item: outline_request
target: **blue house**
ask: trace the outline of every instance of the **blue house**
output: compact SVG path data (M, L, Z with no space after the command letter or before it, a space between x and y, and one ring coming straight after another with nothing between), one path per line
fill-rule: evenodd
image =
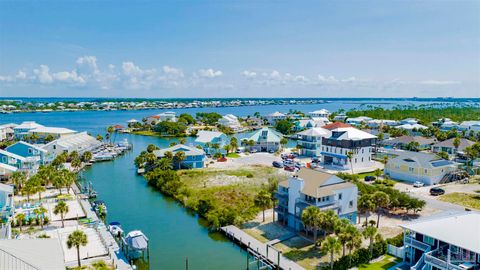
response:
M204 131L202 130L198 132L195 142L196 143L202 147L206 153L206 154L211 155L217 153L215 152L220 152L221 154L225 154L226 152L223 148L228 142L228 138L224 133L216 131ZM219 144L219 148L215 150L212 146L215 144Z
M13 186L8 185L0 183L0 219L4 222L14 215L14 202L13 198L14 192Z
M29 131L40 127L44 127L44 126L33 121L25 121L18 125L13 128L14 132L14 136L19 139L24 137L25 136L30 135Z
M180 167L185 169L194 168L203 168L205 163L206 153L201 149L188 146L181 144L179 144L174 146L160 150L156 150L152 153L159 159L165 157L165 152L171 152L174 157L177 152L185 152L185 159L180 162Z
M47 155L47 150L44 149L32 144L22 141L20 141L6 148L6 151L24 157L38 157L40 160L40 164L42 165L46 163Z
M33 175L37 172L40 165L41 164L39 156L35 156L25 157L0 149L0 162L17 168L20 171L25 172L27 176Z

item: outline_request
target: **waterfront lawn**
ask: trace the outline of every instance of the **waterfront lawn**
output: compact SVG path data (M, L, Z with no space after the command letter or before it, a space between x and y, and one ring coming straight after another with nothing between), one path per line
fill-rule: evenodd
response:
M400 262L401 260L392 256L389 255L385 255L382 260L379 261L374 263L361 265L357 268L360 270L385 270L390 268L394 266Z
M282 251L283 255L306 269L310 270L319 269L319 265L325 263L329 263L329 258L322 253L319 246L315 247L315 245L301 237L297 236L286 241L274 245L275 248Z
M473 208L479 210L480 210L480 195L471 194L456 192L448 194L444 195L443 195L439 197L439 200L464 206L468 208Z
M140 135L145 136L150 136L163 137L160 134L154 131L150 130L138 130L134 131L131 131L130 134Z

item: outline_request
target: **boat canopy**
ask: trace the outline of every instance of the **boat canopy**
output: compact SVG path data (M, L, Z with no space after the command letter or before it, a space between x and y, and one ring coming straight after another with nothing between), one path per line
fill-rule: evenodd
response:
M112 222L110 222L109 225L113 226L113 225L117 226L121 225L120 222L114 221Z
M145 250L148 246L148 238L140 231L131 231L133 232L129 232L125 238L125 241L128 246L134 249L141 250Z

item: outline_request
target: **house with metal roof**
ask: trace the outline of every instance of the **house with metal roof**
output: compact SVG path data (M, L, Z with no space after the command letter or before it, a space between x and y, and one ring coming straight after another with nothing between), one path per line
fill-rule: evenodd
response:
M373 120L372 118L364 116L359 116L361 117L348 118L346 119L346 123L352 125L356 126L360 126L362 124L366 124L368 121Z
M18 171L20 171L24 172L28 176L35 174L38 170L38 169L41 164L40 158L37 156L33 156L25 157L0 149L0 163L1 163L15 167L16 167Z
M47 150L44 149L39 146L28 143L23 141L20 141L7 147L5 150L11 153L24 157L38 157L40 161L41 165L46 164L47 160L46 155L47 157Z
M313 112L308 112L308 115L313 118L314 117L328 118L330 114L330 112L328 110L324 109L319 109L321 110L311 111Z
M327 138L331 136L331 131L320 127L314 127L309 129L308 129L298 133L297 134L298 139L296 144L300 146L300 156L315 157L321 157L321 152L322 138L326 137Z
M234 132L238 132L242 130L243 130L243 128L238 119L235 115L229 114L223 116L218 120L218 124L232 129Z
M185 155L185 159L180 162L180 168L203 168L204 166L206 156L204 150L200 149L181 144L178 144L171 147L153 151L153 154L159 159L165 157L165 152L171 152L174 157L177 152L183 152Z
M287 115L277 111L276 112L269 114L265 116L266 119L270 125L274 125L277 121L282 120L283 120L287 119Z
M18 125L13 128L14 132L16 138L21 138L27 135L29 135L29 131L40 127L44 127L44 126L33 121L25 121Z
M285 181L280 182L276 195L275 195L278 200L278 206L274 209L278 217L278 221L298 231L304 230L304 227L301 218L302 213L305 208L309 206L318 207L321 211L332 210L340 217L347 219L353 223L355 223L357 216L357 207L358 189L356 185L345 181L335 175L311 169L303 168L296 173L296 174Z
M218 152L223 153L227 152L222 148L228 143L228 138L224 133L217 131L210 131L200 130L197 134L197 139L196 137L195 142L196 144L201 146L206 153L210 155L215 153ZM213 144L218 144L219 148L217 149L213 148Z
M443 179L456 170L456 166L454 162L440 158L440 157L434 154L422 152L418 152L397 150L388 152L394 156L388 160L384 171L386 176L387 175L393 179L410 182L414 182L418 181L428 185L440 183Z
M61 242L57 239L9 239L7 240L0 240L0 265L0 269L10 270L17 269L55 270L62 270L66 269Z
M266 127L256 131L249 137L244 140L255 142L251 145L245 144L243 139L244 146L250 151L265 152L273 152L277 151L280 147L280 142L282 135L278 132L272 129Z
M159 113L159 114L147 117L146 122L147 124L152 125L157 124L164 121L175 122L177 121L176 113L172 111L166 111L168 112Z
M86 132L82 132L67 136L61 137L41 147L47 151L47 162L52 161L55 157L64 152L68 153L73 151L77 151L80 155L87 151L91 152L100 147L103 143L99 141L95 138L91 136Z
M57 127L49 127L41 126L43 127L38 127L34 129L29 130L28 133L30 135L35 135L41 140L48 136L52 136L54 140L62 136L71 135L76 133L76 131L67 128Z
M408 124L403 124L396 127L396 128L401 129L406 131L411 135L421 135L421 130L429 128L425 126L417 123L415 124L410 124L406 123Z
M418 220L419 221L401 225L404 231L403 261L413 269L464 270L468 269L475 270L480 269L480 213L476 212L463 212L429 219Z

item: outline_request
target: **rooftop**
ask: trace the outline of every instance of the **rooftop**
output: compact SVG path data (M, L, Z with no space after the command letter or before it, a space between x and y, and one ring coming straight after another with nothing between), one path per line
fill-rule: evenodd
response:
M404 228L442 241L480 254L480 213L476 212L466 212L464 213L456 214L438 218L422 220L421 221L400 225Z
M159 150L157 150L153 151L154 155L158 157L163 157L167 151L171 152L173 153L182 151L184 152L186 156L204 155L205 153L203 150L185 145L181 144L178 144L171 147Z
M198 137L196 138L195 142L200 143L205 143L210 142L214 139L222 136L224 133L217 131L208 131L200 130L197 134Z
M333 122L335 123L328 124L322 127L325 129L331 130L339 128L352 127L351 125L341 122Z
M351 127L346 127L342 128L339 128L331 130L331 131L336 133L336 135L332 134L332 137L337 136L333 139L340 140L358 140L369 139L373 139L377 138L376 136L358 129Z
M282 135L276 131L272 129L268 128L265 127L254 132L248 139L248 140L252 140L256 142L261 141L276 142L280 142Z
M69 134L77 132L75 131L67 128L55 127L48 127L42 126L29 130L30 133L36 132L34 133L44 133L61 134Z
M18 240L0 240L0 249L18 258L40 270L65 270L64 257L60 243L57 239L26 239Z
M467 147L471 146L475 144L475 142L464 138L459 138L460 140L460 144L458 148L458 150L462 151L463 150ZM446 147L455 148L454 144L453 143L455 139L456 138L453 138L434 144L434 146L439 147Z
M331 131L327 129L318 127L315 128L311 128L298 133L298 135L309 136L313 136L317 137L319 136L326 137L330 137L331 135Z
M304 181L304 185L302 193L316 198L326 196L333 195L333 191L356 186L350 183L346 182L335 175L311 169L303 168L297 172L296 176Z

